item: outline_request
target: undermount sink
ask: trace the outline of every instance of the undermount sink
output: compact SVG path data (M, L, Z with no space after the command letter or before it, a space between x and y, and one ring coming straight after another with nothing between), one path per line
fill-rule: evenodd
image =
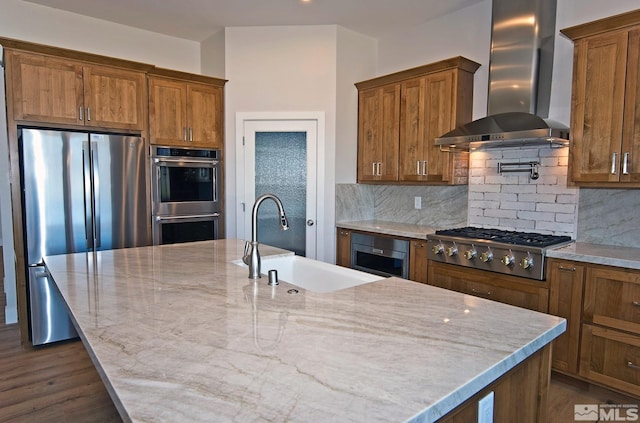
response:
M385 279L383 277L299 256L289 255L287 256L262 256L261 261L261 270L266 284L267 272L274 269L278 271L278 280L285 282L313 292L331 292ZM232 262L240 266L247 267L242 260L236 260Z

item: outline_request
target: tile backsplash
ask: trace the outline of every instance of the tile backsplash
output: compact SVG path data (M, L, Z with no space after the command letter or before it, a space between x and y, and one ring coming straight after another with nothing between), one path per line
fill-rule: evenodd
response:
M465 226L467 217L467 186L409 186L387 185L349 184L337 184L336 189L336 222L367 220L373 219L421 225L437 228L445 228ZM422 209L414 208L415 197L421 197Z
M468 223L472 226L534 232L558 235L568 235L575 238L577 230L576 225L578 194L578 188L567 187L568 148L554 148L543 146L485 150L470 152L470 166L468 210ZM512 172L498 173L498 163L521 163L525 165L531 162L538 162L537 169L540 177L532 180L528 166L522 166L523 172Z
M375 219L423 225L435 228L451 228L469 225L473 226L566 235L582 242L640 248L640 189L592 189L567 187L568 148L530 147L470 152L469 186L420 186L341 184L336 185L336 222ZM498 162L524 162L539 161L539 179L531 180L528 173L511 173L497 174ZM414 209L414 199L417 195L422 199L422 209Z

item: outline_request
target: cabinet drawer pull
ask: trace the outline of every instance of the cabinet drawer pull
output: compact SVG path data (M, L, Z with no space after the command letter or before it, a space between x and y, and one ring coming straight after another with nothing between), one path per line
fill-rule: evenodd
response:
M640 307L640 301L632 301L632 305L638 307Z
M474 293L487 296L491 296L491 291L484 292L482 291L477 290L474 288L473 288L470 290Z
M628 361L627 363L627 367L632 369L639 370L640 370L640 366L633 363L634 362Z
M559 266L559 270L575 272L576 270L576 268L574 267L569 267Z
M87 121L91 121L91 111L90 107L87 107Z
M83 107L79 107L79 120L82 121L83 121L84 118L83 113Z
M614 175L617 173L617 152L613 152L612 154L611 169L611 174Z

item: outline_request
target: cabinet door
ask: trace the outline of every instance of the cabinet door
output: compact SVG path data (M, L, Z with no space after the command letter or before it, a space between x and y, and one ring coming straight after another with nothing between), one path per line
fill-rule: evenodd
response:
M83 106L83 70L81 64L40 55L21 53L10 53L9 57L12 71L13 107L15 120L80 125L84 124L81 114Z
M578 372L578 351L579 351L583 289L584 266L579 263L553 259L549 259L547 266L547 275L549 282L549 313L567 319L567 331L553 341L553 354L552 367L557 370L573 374Z
M525 280L521 278L447 264L428 260L428 284L451 290L512 305L546 313L548 309L548 290L544 281Z
M361 91L359 95L358 160L358 181L396 181L398 177L398 152L400 104L400 84L393 84L389 86Z
M151 144L185 146L187 137L187 119L186 115L187 105L187 86L185 82L168 79L153 77L149 77L149 116L150 140Z
M586 271L585 284L583 316L584 321L630 332L640 335L640 271L629 269L619 269L602 266L589 266Z
M456 124L456 105L458 94L454 93L455 71L448 71L429 75L426 79L425 114L424 153L427 159L426 173L428 181L437 182L445 182L450 180L450 153L440 151L439 146L435 145L435 138L455 128Z
M223 105L222 92L222 88L203 84L188 83L187 88L187 112L188 142L196 147L221 148L223 143L223 116L222 109Z
M620 159L622 163L620 178L621 182L640 183L640 28L629 32L628 51L627 82L625 93L625 109L622 151L621 149L622 157Z
M85 125L110 128L116 128L134 130L144 130L144 104L146 100L145 91L145 73L114 68L97 66L84 66Z
M351 231L346 229L341 228L337 228L337 245L336 264L340 266L347 267L351 267Z
M427 267L428 257L427 242L424 240L412 240L410 243L409 272L409 279L421 283L427 283Z
M620 156L623 123L628 33L623 31L579 40L575 45L574 60L571 133L572 139L570 158L571 179L576 182L617 182L619 178L618 167Z
M425 149L425 84L426 78L422 77L409 80L402 83L401 88L400 131L399 151L400 156L399 171L399 179L405 181L421 181L426 179L428 167L428 158Z

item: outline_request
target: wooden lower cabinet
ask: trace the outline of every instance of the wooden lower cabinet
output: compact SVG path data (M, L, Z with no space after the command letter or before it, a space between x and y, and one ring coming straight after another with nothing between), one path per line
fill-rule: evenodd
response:
M588 324L583 324L582 329L582 338L579 375L587 379L635 396L640 396L640 337L635 335L616 330L601 327Z
M582 306L585 266L579 263L563 260L549 259L547 263L547 278L549 282L549 313L567 319L567 330L553 342L552 369L572 374L576 374L578 370L578 359L581 324Z
M550 366L551 346L547 345L539 351L448 414L437 421L441 423L466 423L478 421L478 401L491 392L494 392L494 398L493 423L510 423L514 422L525 423L548 423L547 408L547 400L550 377Z
M336 264L340 266L347 267L351 267L351 232L350 230L338 227L337 230L337 238L336 236L337 243Z
M430 260L427 265L428 275L428 284L439 287L520 307L542 312L548 312L549 292L546 281L526 280L522 278L458 266L445 264Z
M410 243L409 272L409 280L427 284L427 272L428 252L426 240L411 240Z

